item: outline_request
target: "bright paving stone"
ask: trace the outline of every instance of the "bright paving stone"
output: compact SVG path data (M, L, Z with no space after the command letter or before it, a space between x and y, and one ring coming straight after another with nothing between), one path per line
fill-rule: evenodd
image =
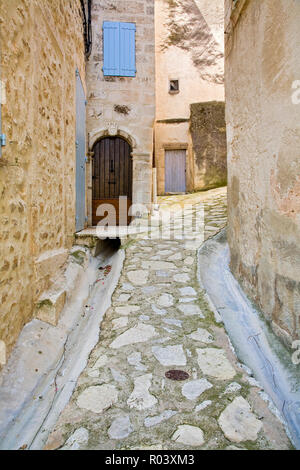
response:
M169 419L177 414L177 411L176 411L169 410L165 411L160 415L152 417L148 417L144 420L144 424L146 428L150 428L151 427L156 426L164 421L168 420Z
M127 317L123 317L116 319L112 321L113 330L124 328L128 325L129 318Z
M128 302L130 300L131 296L130 294L121 294L117 300L117 302L124 303Z
M161 261L147 261L142 263L142 267L145 269L156 270L169 270L176 269L176 267L173 263Z
M130 282L135 285L138 286L146 285L149 277L149 272L144 270L135 270L137 271L132 271L128 272L127 276Z
M168 346L163 348L156 346L151 349L155 357L162 365L167 366L185 366L187 361L182 345L178 345L174 346Z
M227 388L226 388L224 393L227 394L235 393L241 390L241 385L236 382L231 383Z
M197 341L208 344L211 343L213 343L214 339L212 335L206 330L202 328L198 328L197 331L194 332L189 335L189 336L192 340Z
M178 443L189 446L194 447L199 447L203 445L205 441L204 440L204 435L203 431L199 428L194 426L186 425L182 425L177 428L177 429L173 436L172 435L172 440Z
M208 348L204 349L197 349L198 359L198 363L201 370L204 374L217 379L221 380L225 380L232 379L236 374L235 370L227 358L226 353L224 350L213 348Z
M158 302L157 302L160 307L169 307L173 306L174 302L174 297L170 294L165 293L159 297Z
M115 310L117 314L127 316L131 315L131 314L139 311L141 307L132 305L130 306L118 307L117 306Z
M163 322L169 325L178 326L176 327L182 328L182 321L174 319L163 319Z
M189 257L191 256L187 257L184 261L184 264L188 266L192 266L195 262L195 258L193 257Z
M193 303L198 299L194 298L187 297L180 299L179 298L179 303Z
M211 400L207 400L203 402L196 406L195 411L197 413L201 411L202 411L208 407L212 404L212 401Z
M167 310L163 309L160 309L154 305L152 305L152 310L156 315L160 315L163 316L167 314Z
M201 379L199 380L195 380L187 383L183 385L182 390L182 394L189 400L194 400L198 398L201 394L213 387L213 385L205 379Z
M111 367L110 368L110 369L112 376L115 381L119 383L123 383L126 382L127 378L117 370Z
M127 437L133 432L133 428L131 424L130 418L127 414L127 416L119 417L114 420L111 425L108 431L108 433L111 439L119 439L117 440L123 439Z
M146 366L142 364L142 355L140 352L137 352L133 353L127 358L128 362L131 366L134 366L136 370L144 371L148 369L147 368Z
M64 446L60 449L63 450L70 450L74 451L76 450L80 450L86 445L87 445L89 439L89 435L88 430L82 427L78 429L68 438L68 439Z
M139 377L134 380L134 389L127 402L128 406L131 408L135 408L140 411L146 409L153 407L157 403L157 399L149 393L149 389L151 385L152 378L152 374L148 374Z
M186 287L179 289L181 297L182 296L195 296L197 294L194 288L187 286L189 287Z
M98 359L93 367L93 368L98 369L103 367L108 363L109 359L107 355L102 355L104 356L99 357L99 359Z
M178 307L179 309L184 315L189 316L197 315L198 316L201 318L204 318L204 316L199 308L200 307L194 304L185 304L183 305L179 305Z
M88 388L81 393L77 400L77 404L79 408L83 408L97 414L102 412L110 407L117 402L118 396L118 392L115 386L105 384L100 386L93 386Z
M145 342L157 335L155 328L150 325L146 325L140 322L138 325L128 330L118 337L111 343L110 347L113 349L118 349L124 346L131 345L136 343Z
M178 274L173 277L173 278L175 282L184 284L189 282L190 280L190 276L187 274Z
M251 411L249 403L242 397L237 397L222 413L219 419L219 423L226 437L230 440L237 443L245 441L254 441L258 438L258 434L262 427L262 423L255 416Z
M183 256L181 253L177 253L173 255L168 258L168 261L178 261L182 260Z

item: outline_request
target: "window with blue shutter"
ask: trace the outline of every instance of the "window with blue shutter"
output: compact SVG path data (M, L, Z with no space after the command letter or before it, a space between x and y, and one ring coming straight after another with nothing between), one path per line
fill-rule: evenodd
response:
M136 73L135 48L135 36L136 26L134 23L112 22L103 22L103 47L104 61L103 72L105 76L135 77Z

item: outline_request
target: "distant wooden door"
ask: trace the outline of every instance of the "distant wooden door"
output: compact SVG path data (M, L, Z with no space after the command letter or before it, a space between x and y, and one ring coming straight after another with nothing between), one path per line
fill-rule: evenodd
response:
M166 150L165 155L165 193L186 193L186 150Z
M117 137L107 137L96 143L93 149L94 154L93 163L93 225L97 225L104 217L104 214L101 215L101 206L108 204L114 206L116 213L116 220L112 220L108 225L119 224L121 214L121 225L125 225L130 223L130 219L128 216L128 210L132 203L132 163L131 154L132 150L130 146L124 139ZM121 206L119 198L127 196L127 207L121 200Z

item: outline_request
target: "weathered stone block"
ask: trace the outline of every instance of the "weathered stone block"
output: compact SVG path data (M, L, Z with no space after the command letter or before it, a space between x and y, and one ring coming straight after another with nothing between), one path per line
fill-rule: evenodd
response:
M40 320L55 326L57 325L60 315L64 307L66 298L66 291L62 289L63 290L57 291L50 291L43 294L36 306L36 317Z
M63 267L67 260L68 254L68 250L64 249L59 249L61 250L56 250L45 253L38 258L35 263L35 267L36 275L37 279L41 279L46 276L51 277L56 274Z

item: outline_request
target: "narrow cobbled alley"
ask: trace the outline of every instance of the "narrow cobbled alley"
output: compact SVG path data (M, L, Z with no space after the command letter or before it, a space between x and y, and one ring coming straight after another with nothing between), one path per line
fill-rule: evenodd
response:
M204 449L290 449L291 445L282 424L271 412L266 402L262 399L259 384L237 360L223 325L211 310L197 279L197 252L203 241L193 236L180 239L174 235L179 225L179 218L174 220L168 239L131 239L125 247L126 258L120 280L102 324L98 344L91 354L87 366L80 377L73 395L48 440L46 449L110 449L123 450L154 449L159 450ZM205 238L212 236L226 225L226 189L217 189L204 193L159 198L161 211L176 205L188 207L189 217L193 219L197 205L203 202L205 209Z
M299 123L300 89L300 0L0 0L0 451L100 450L97 464L138 467L144 464L202 465L202 451L227 450L300 450L300 134ZM162 460L150 462L153 454Z

